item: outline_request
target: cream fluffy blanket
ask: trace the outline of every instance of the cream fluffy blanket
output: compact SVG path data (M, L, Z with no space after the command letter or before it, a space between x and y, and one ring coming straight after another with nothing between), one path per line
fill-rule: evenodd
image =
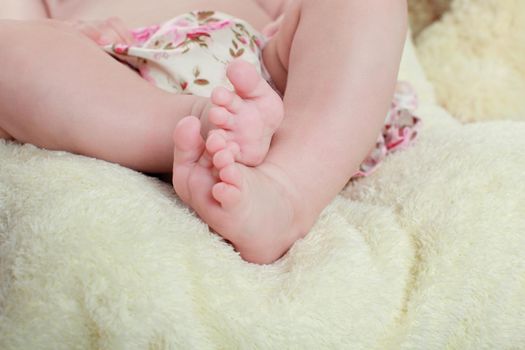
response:
M326 210L311 233L278 262L267 267L248 264L178 201L169 185L136 172L108 163L60 152L49 152L30 146L0 142L0 349L449 349L525 349L525 137L525 123L505 121L462 125L435 104L432 89L425 79L411 44L407 44L401 77L413 83L423 99L419 113L425 122L418 141L411 149L392 155L376 174L349 186Z

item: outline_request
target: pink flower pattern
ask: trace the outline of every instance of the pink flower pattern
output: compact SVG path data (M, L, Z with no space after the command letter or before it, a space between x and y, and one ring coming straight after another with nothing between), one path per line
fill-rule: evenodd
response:
M105 46L105 50L117 58L135 68L144 78L158 87L170 92L203 96L209 96L214 87L223 86L231 87L225 73L225 66L234 59L241 58L255 65L265 79L270 79L262 63L262 48L266 40L264 36L256 31L249 23L220 12L210 11L193 11L172 19L159 25L154 25L135 29L132 32L135 42L132 46L118 44Z
M133 34L134 39L138 45L145 43L150 37L160 29L160 25L154 25L150 26L136 29L132 31L132 36Z
M387 155L400 150L405 149L411 145L417 137L419 129L421 125L421 119L414 114L418 104L417 95L409 83L405 82L398 82L394 96L383 127L374 148L367 157L361 164L357 173L353 175L352 179L368 176L376 171Z

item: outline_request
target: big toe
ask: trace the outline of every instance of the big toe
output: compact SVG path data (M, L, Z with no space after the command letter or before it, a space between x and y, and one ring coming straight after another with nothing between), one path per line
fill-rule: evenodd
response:
M200 120L197 118L192 116L188 116L179 121L176 126L173 136L174 142L174 163L179 165L187 163L195 163L201 155L204 149L204 142L200 133L201 125Z
M204 151L204 142L200 133L201 124L199 119L190 116L182 119L177 125L174 131L174 152L173 175L172 179L174 188L183 201L187 202L190 197L190 191L188 187L188 179L193 167L199 160Z
M266 83L256 69L255 66L241 59L233 60L228 66L227 71L227 76L234 87L238 95L242 98L256 98L266 93Z

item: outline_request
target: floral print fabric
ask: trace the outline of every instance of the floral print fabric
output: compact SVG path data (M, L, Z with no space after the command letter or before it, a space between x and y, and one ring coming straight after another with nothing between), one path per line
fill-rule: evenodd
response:
M406 82L398 82L396 88L394 96L383 127L381 133L378 137L375 147L369 154L367 158L362 162L358 171L352 178L353 179L369 175L375 171L388 154L406 148L412 144L418 134L418 130L421 124L421 119L414 114L418 104L417 96L410 84Z
M233 59L240 58L253 64L266 79L270 78L262 64L262 48L265 42L265 38L246 22L223 13L212 11L194 11L174 18L162 24L137 29L132 32L136 41L135 45L109 45L103 48L111 54L138 70L142 77L160 88L169 92L184 94L190 94L209 97L214 88L218 86L232 87L226 76L225 68Z

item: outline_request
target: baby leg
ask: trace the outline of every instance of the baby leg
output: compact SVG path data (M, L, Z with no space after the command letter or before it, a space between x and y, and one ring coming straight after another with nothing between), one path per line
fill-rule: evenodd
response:
M243 258L256 263L269 263L280 257L293 243L308 232L325 206L332 200L356 171L374 144L381 129L393 92L406 30L406 3L401 0L333 0L329 4L315 0L296 0L286 13L282 27L263 52L265 62L276 84L284 94L284 120L274 136L271 147L264 162L253 169L234 161L233 152L227 147L220 150L206 150L199 132L200 125L197 119L183 119L175 130L175 157L174 182L184 188L189 203L206 222L220 234L233 243Z
M21 142L28 142L44 148L69 151L118 163L138 170L152 172L170 172L173 157L171 136L177 122L185 115L202 115L208 99L192 96L176 95L164 92L148 83L128 68L100 50L94 43L67 26L52 21L24 22L1 20L0 25L0 39L6 49L0 51L0 61L3 65L0 76L0 137L5 138L11 137Z
M284 101L285 117L281 127L274 136L274 142L266 160L272 163L282 165L304 195L312 198L303 213L306 218L315 218L342 188L359 167L375 143L383 125L393 94L406 31L406 1L402 0L334 0L328 5L315 0L297 0L288 8L281 29L264 50L265 62L278 87L285 92Z

